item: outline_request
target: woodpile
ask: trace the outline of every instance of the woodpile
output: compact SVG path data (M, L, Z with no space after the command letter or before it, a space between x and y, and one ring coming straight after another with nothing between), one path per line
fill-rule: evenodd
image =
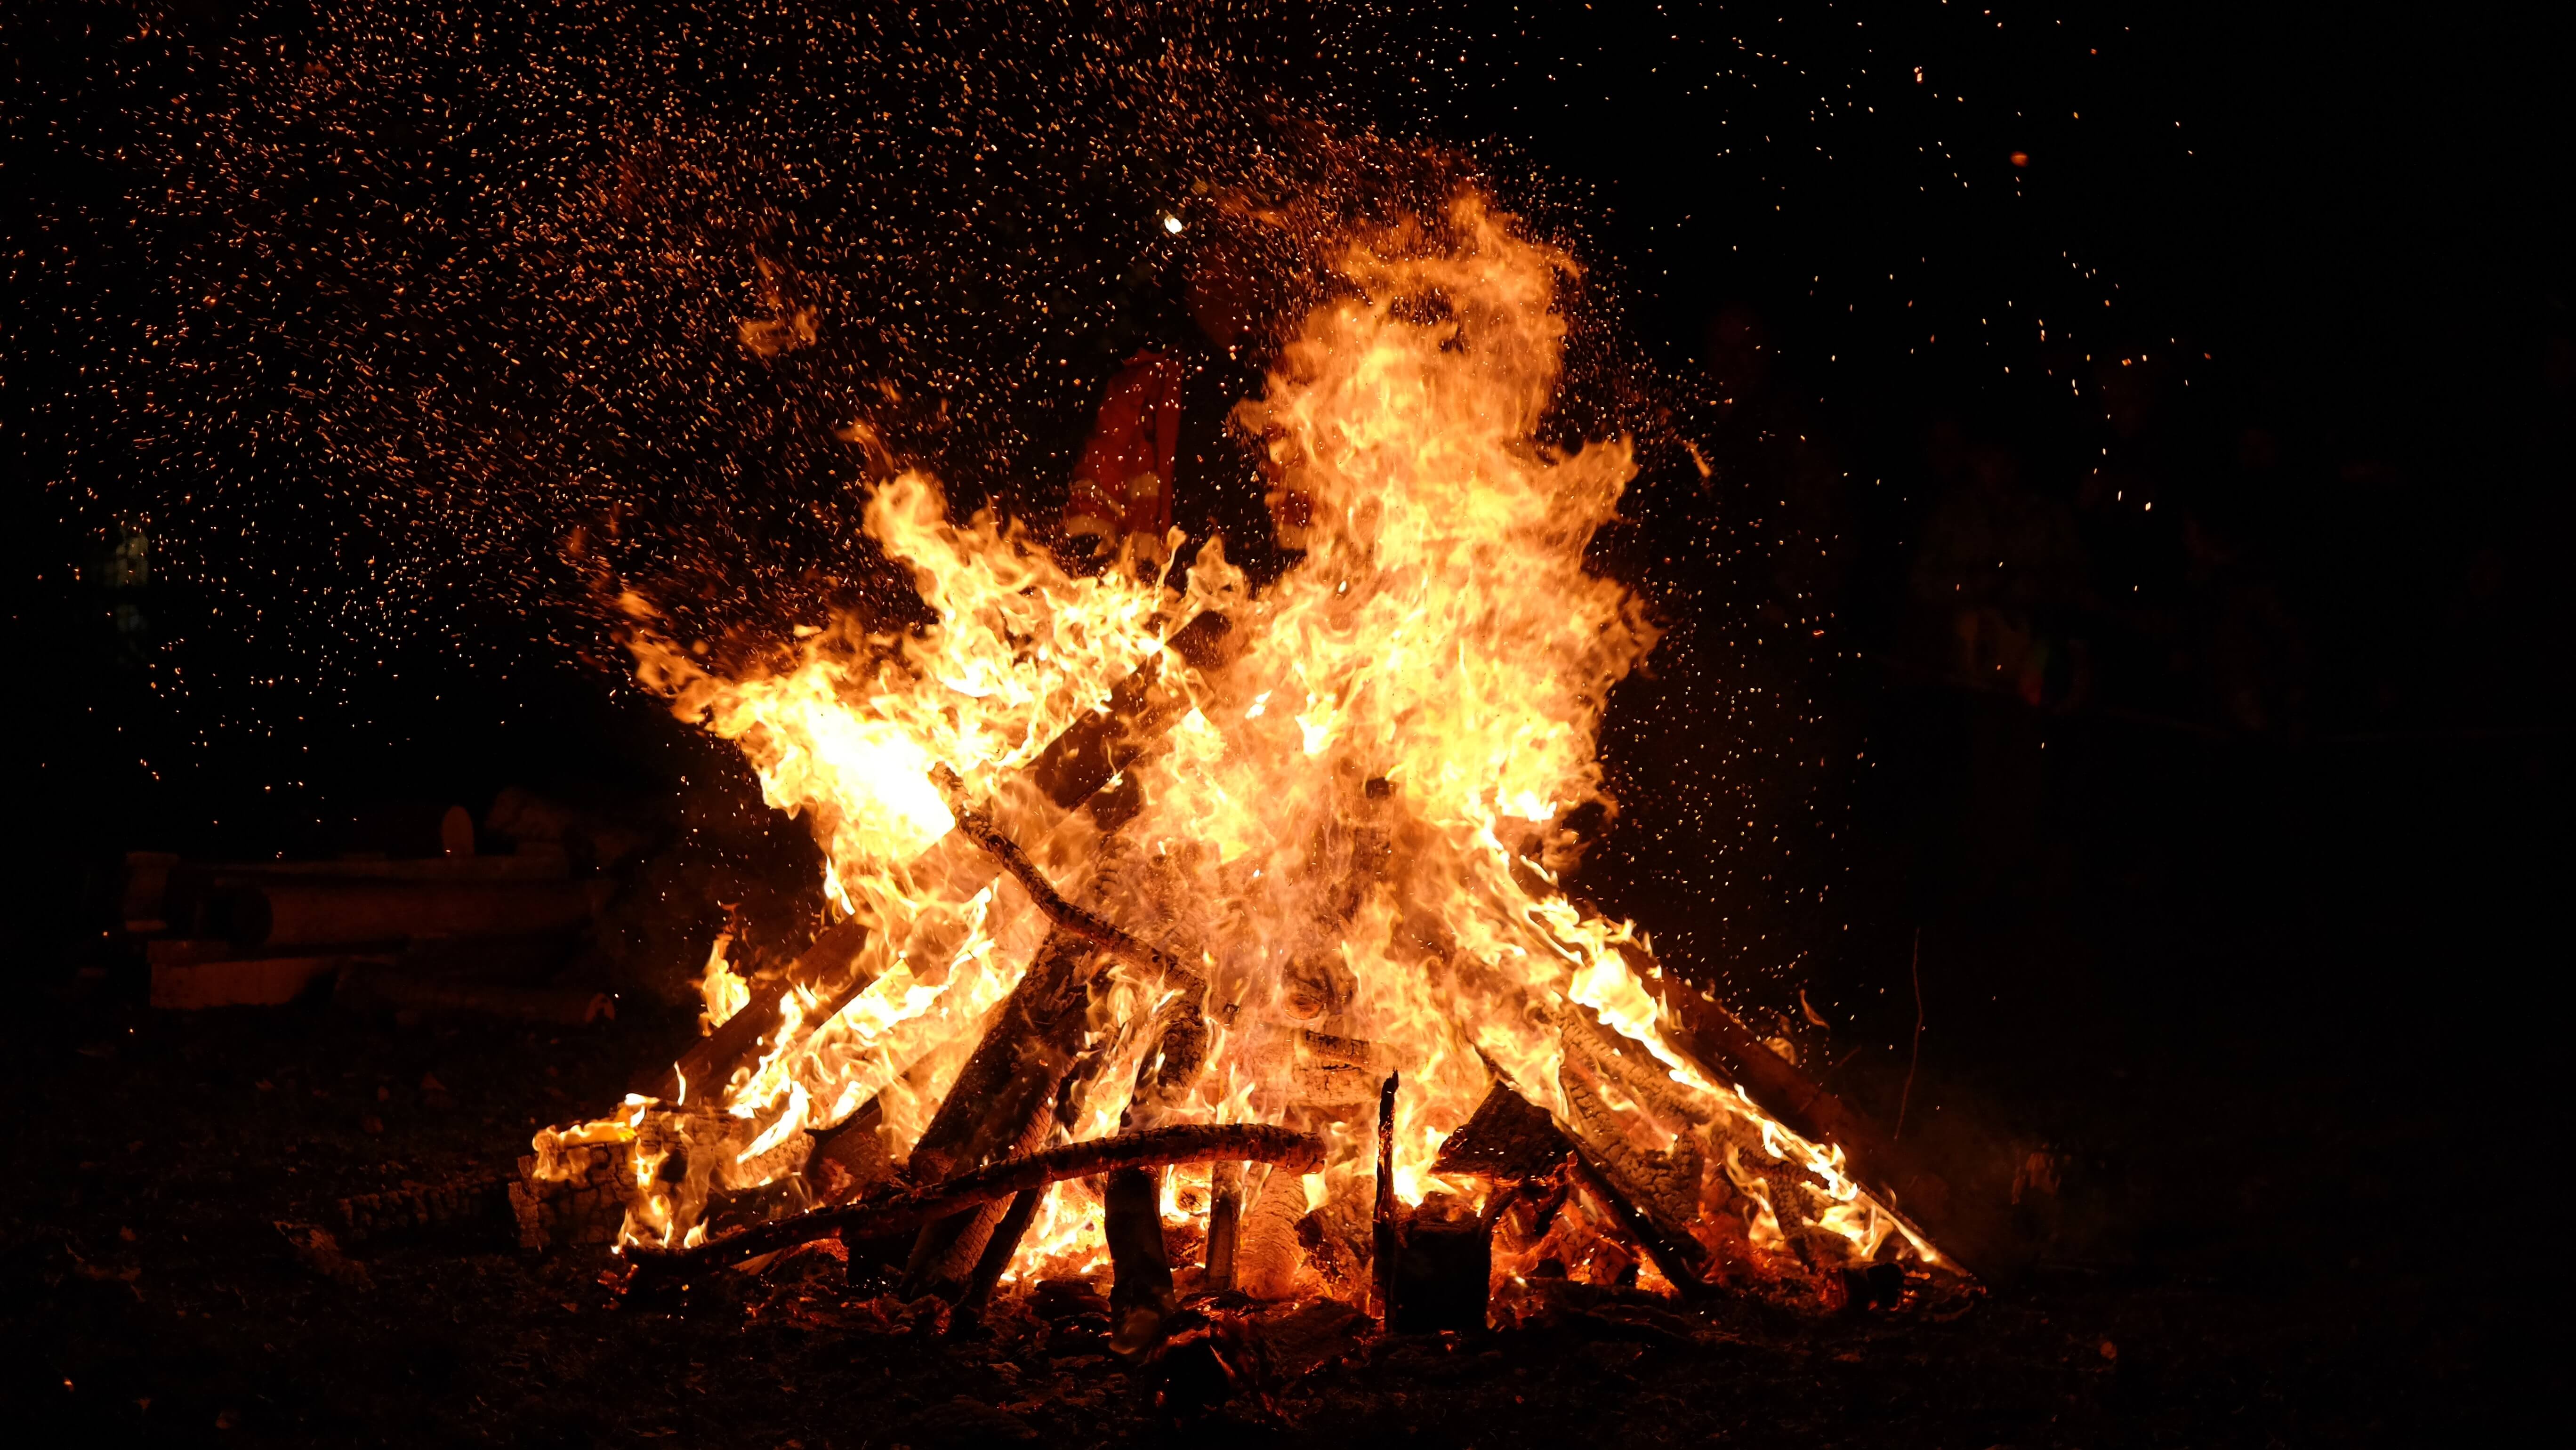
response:
M557 987L549 980L567 961L604 903L610 884L603 876L576 877L560 849L494 857L473 854L473 827L460 808L449 815L450 855L423 859L357 858L313 861L189 862L165 853L129 853L121 904L125 935L139 945L150 971L150 1004L174 1011L226 1006L278 1006L327 989L351 1011L407 1016L465 1013L577 1027L615 1015L613 1001L605 992Z

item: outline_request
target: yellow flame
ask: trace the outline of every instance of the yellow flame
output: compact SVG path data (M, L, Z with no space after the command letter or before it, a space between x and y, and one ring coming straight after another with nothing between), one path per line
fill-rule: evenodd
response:
M1558 887L1580 844L1565 821L1605 797L1596 741L1608 694L1656 641L1637 598L1584 564L1636 469L1625 439L1561 449L1540 439L1560 378L1567 327L1556 300L1576 264L1468 194L1441 216L1356 238L1238 425L1264 441L1273 487L1303 556L1257 596L1212 540L1181 582L1117 569L1076 577L991 512L953 524L931 478L899 472L869 496L863 529L916 579L930 622L878 633L849 618L796 629L790 656L720 674L670 636L649 603L629 600L639 674L686 718L739 746L773 806L803 815L828 855L827 897L873 931L860 967L875 979L826 1021L812 991L790 992L756 1060L676 1122L716 1124L738 1170L794 1172L797 1129L826 1127L877 1101L891 1148L905 1151L1047 931L1022 892L958 844L938 779L954 774L1067 893L1192 961L1209 981L1206 1063L1179 1101L1131 1102L1139 1070L1165 1060L1147 1024L1170 990L1115 973L1095 1005L1095 1070L1063 1133L1076 1141L1115 1132L1130 1119L1309 1123L1331 1144L1325 1167L1301 1185L1313 1207L1368 1192L1377 1083L1400 1071L1393 1177L1402 1200L1481 1191L1431 1171L1440 1147L1494 1086L1488 1060L1561 1120L1571 1115L1568 1036L1586 1019L1634 1048L1592 1093L1637 1153L1714 1166L1713 1192L1736 1197L1757 1251L1784 1253L1788 1213L1870 1259L1893 1237L1926 1263L1933 1251L1851 1179L1839 1149L1803 1140L1697 1064L1634 964L1647 946L1631 924L1593 916ZM1111 839L1012 783L1014 775L1149 659L1178 701L1160 743L1123 770L1136 809ZM1010 1273L1063 1272L1099 1261L1098 1202L1087 1187L1050 1189ZM642 1177L629 1233L660 1243L702 1232L686 1185L667 1193ZM1205 608L1231 619L1230 664L1201 674L1165 647L1174 626ZM704 978L711 1025L748 1000L719 943ZM1205 1212L1205 1173L1166 1177L1167 1213ZM1803 1176L1784 1194L1747 1160L1756 1153Z

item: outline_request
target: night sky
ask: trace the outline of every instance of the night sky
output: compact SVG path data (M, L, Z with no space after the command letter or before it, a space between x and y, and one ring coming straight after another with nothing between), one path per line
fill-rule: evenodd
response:
M2110 722L2150 742L2560 738L2564 646L2549 627L2568 474L2567 150L2549 39L2446 10L2302 20L2230 7L1812 6L1208 5L1181 19L1113 6L769 4L15 6L7 20L6 388L21 689L20 841L53 891L93 891L125 848L264 856L380 845L367 823L501 789L747 798L741 771L626 684L599 603L604 581L640 586L703 635L750 654L833 607L902 614L901 587L856 540L854 419L939 473L958 501L1048 518L1108 373L1141 342L1169 338L1188 244L1159 225L1229 187L1352 189L1408 170L1476 178L1587 262L1563 432L1635 434L1646 471L1598 554L1672 626L1651 672L1618 696L1608 739L1624 811L1586 881L1694 968L1757 992L1876 979L1928 913L2010 888L2016 846L1980 866L1980 802L1948 799L1944 760ZM2013 556L2032 588L2015 724L1925 725L1950 661L1923 599L1980 480L2077 542ZM1255 519L1257 486L1209 423L1184 523Z

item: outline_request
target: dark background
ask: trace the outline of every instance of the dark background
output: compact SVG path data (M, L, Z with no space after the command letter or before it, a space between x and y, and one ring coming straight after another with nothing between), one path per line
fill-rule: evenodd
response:
M1651 675L1622 689L1607 734L1624 808L1583 883L1759 1020L1779 1012L1830 1084L1942 1145L1993 1196L2035 1146L2068 1164L2066 1202L2019 1224L2032 1257L2329 1271L2528 1227L2465 1186L2503 1146L2555 1139L2519 1088L2540 1061L2566 751L2559 569L2571 448L2564 107L2543 65L2565 39L2500 15L2154 6L2123 16L1937 4L1771 13L1688 6L1221 7L1136 24L1101 9L841 15L789 6L505 14L211 5L23 8L6 21L13 632L19 643L20 972L46 980L100 947L118 852L145 847L216 856L409 848L447 802L482 809L504 785L670 808L674 832L755 809L741 771L624 684L591 594L605 568L736 639L884 592L849 527L854 460L829 430L862 409L971 499L1045 514L1107 370L1169 313L1158 209L1296 132L1278 114L1467 148L1502 192L1586 259L1587 346L1569 404L1637 431L1647 469L1600 558L1655 598L1672 630ZM744 355L734 322L815 304L825 340L774 365ZM1246 478L1214 468L1194 509L1244 517ZM2425 1156L2454 1184L2425 1205L2404 1191ZM147 577L110 560L139 531Z

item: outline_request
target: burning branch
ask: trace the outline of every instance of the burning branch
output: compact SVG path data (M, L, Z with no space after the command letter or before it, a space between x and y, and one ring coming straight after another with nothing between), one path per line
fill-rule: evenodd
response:
M1171 1125L1022 1155L952 1180L872 1203L825 1209L740 1230L683 1250L658 1250L634 1244L623 1250L635 1265L628 1289L671 1282L823 1237L870 1238L897 1232L1068 1179L1089 1177L1121 1169L1148 1169L1203 1162L1268 1162L1296 1175L1316 1171L1323 1165L1325 1146L1320 1138L1274 1125Z
M996 860L1019 883L1044 915L1060 930L1093 943L1112 956L1153 974L1166 986L1180 988L1194 996L1203 995L1207 983L1176 956L1144 942L1110 922L1064 898L1022 850L984 812L959 802L951 803L958 830ZM940 783L953 794L961 788L956 777L942 769Z

